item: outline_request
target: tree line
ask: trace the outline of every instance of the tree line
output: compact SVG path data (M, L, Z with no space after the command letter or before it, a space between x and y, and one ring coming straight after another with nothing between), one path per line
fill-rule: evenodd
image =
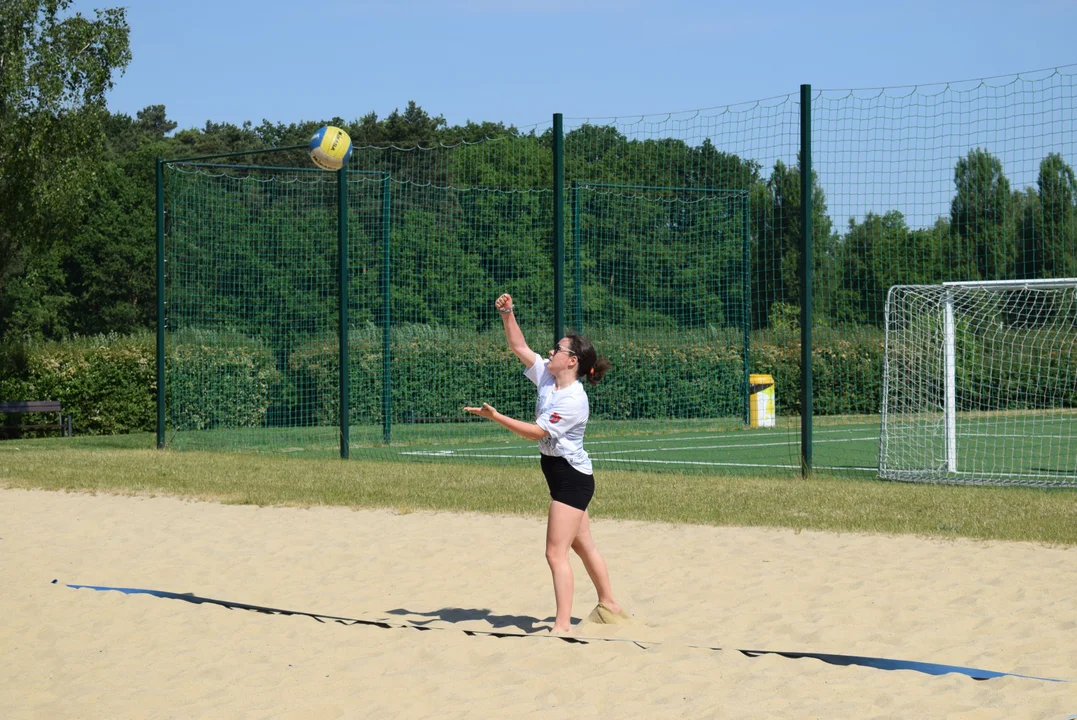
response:
M10 343L146 330L155 327L155 159L243 151L303 144L320 125L335 124L350 132L361 167L433 186L506 190L500 200L457 193L448 204L424 190L398 192L392 208L396 225L433 228L410 234L394 264L414 266L399 279L400 313L421 323L459 323L474 287L445 275L460 272L494 285L534 259L535 248L549 242L550 203L543 192L552 185L551 132L524 132L501 122L449 123L413 102L381 119L374 112L354 120L332 118L297 122L207 123L201 128L178 129L162 105L149 105L132 116L107 111L105 94L132 58L124 9L101 10L94 19L69 15L69 0L10 0L0 7L0 338ZM749 319L754 330L788 326L799 322L800 164L777 161L771 167L720 149L707 139L695 146L677 138L634 140L610 126L583 125L565 134L566 177L581 184L607 183L625 188L610 196L642 197L632 205L586 193L581 212L592 238L603 238L604 247L586 245L579 272L591 273L587 295L594 308L610 308L604 322L643 322L674 327L693 324L695 318ZM966 280L1077 276L1077 184L1073 170L1057 152L1042 157L1035 187L1013 188L999 159L986 148L971 148L956 162L950 211L929 227L911 228L900 211L872 212L841 227L828 215L825 191L812 174L815 322L834 327L881 327L885 294L892 284ZM746 197L747 219L736 202L696 203L678 190L636 191L640 187L735 189ZM519 241L500 258L493 258L474 242L511 237ZM710 231L723 246L700 272L698 248ZM723 276L711 267L735 268L741 235L748 239L749 266ZM746 272L751 306L739 315L730 311ZM373 273L362 286L372 314L378 290ZM533 294L549 293L545 278L536 276ZM290 164L309 164L301 150L287 157ZM457 214L450 235L436 231ZM509 197L512 188L532 192L526 197ZM254 161L279 164L279 156Z

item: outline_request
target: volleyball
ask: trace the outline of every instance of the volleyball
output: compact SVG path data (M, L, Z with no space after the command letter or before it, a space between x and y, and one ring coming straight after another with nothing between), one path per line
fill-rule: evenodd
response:
M309 153L315 165L325 170L333 171L338 170L348 162L352 151L351 139L345 131L333 126L323 126L312 137L309 143Z

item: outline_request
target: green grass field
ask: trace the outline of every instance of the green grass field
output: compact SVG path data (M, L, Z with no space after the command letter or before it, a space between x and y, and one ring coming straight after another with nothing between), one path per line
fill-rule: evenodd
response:
M588 425L586 446L597 468L692 472L799 472L800 429L795 419L781 418L774 428L748 428L738 420L658 421L593 421ZM538 457L535 443L520 439L486 420L392 426L390 444L385 445L381 427L352 426L349 451L354 459L434 459L495 464L532 462ZM168 446L196 450L244 449L262 452L278 452L310 457L327 457L339 454L339 438L335 428L315 427L169 433ZM874 475L877 466L878 418L844 417L817 422L814 429L815 466L818 470Z
M1077 415L1072 412L1033 413L1016 411L960 415L957 422L958 472L945 473L945 429L940 415L922 418L897 418L891 423L888 467L897 471L935 469L937 479L949 481L1004 479L1013 473L1044 484L1077 484ZM780 418L775 428L749 428L737 419L620 422L596 420L588 425L586 446L598 470L629 469L649 472L798 474L800 466L800 427L796 418ZM498 465L535 461L537 447L488 421L463 419L458 422L392 426L390 443L385 445L381 427L352 426L349 453L357 460L433 460ZM171 433L167 441L171 448L201 450L246 450L292 454L308 457L333 457L339 455L339 438L335 427L312 427ZM879 472L880 422L878 416L816 417L813 428L813 470L875 478Z
M0 487L168 496L217 502L259 505L381 507L406 512L418 509L544 516L548 502L545 484L534 460L521 455L499 463L480 463L466 456L449 461L431 456L411 456L412 462L357 459L344 462L323 450L320 455L156 450L153 433L131 435L0 441ZM748 473L734 467L693 466L694 473L679 472L674 465L655 473L642 464L631 469L596 469L597 492L591 511L595 517L678 523L749 526L1026 541L1077 546L1077 491L1062 489L959 486L879 481L868 473L855 474L819 472L804 480L790 470L773 471L754 467ZM795 427L770 431L730 431L727 438L760 438L758 448L726 448L737 457L767 451L766 438L795 439ZM613 449L631 449L630 437L621 436ZM472 449L486 447L479 437ZM850 439L857 425L849 423Z
M645 468L654 471L687 471L764 472L799 471L800 429L794 426L764 428L719 430L712 428L688 429L660 434L628 435L606 431L602 424L596 423L585 444L596 468ZM815 468L826 471L850 471L875 474L879 427L866 424L850 424L839 427L822 427L814 431ZM534 443L503 437L501 441L477 445L443 444L419 450L404 450L403 453L464 460L534 459L538 456Z

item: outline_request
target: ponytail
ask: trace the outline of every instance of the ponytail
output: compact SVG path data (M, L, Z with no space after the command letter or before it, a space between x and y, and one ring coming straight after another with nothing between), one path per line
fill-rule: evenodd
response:
M579 335L571 334L566 336L570 341L571 349L576 355L578 362L576 373L578 379L584 379L593 386L599 383L612 365L606 357L598 355L590 341Z

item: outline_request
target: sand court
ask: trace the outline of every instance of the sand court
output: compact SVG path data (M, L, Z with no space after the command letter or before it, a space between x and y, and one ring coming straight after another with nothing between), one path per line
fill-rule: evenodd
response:
M545 635L552 622L553 596L544 550L544 518L336 508L257 508L158 498L0 490L0 649L0 713L5 717L453 718L478 717L816 717L1067 718L1077 713L1077 684L1007 677L978 681L956 674L936 676L766 655L749 658L735 649L835 653L922 661L1077 681L1077 619L1072 600L1077 583L1077 550L1026 544L630 522L594 518L592 531L608 563L616 596L632 616L622 622L598 622L594 592L576 556L575 635L616 640L575 644ZM161 590L390 625L324 623L310 617L271 615L149 596L67 589L66 583Z

